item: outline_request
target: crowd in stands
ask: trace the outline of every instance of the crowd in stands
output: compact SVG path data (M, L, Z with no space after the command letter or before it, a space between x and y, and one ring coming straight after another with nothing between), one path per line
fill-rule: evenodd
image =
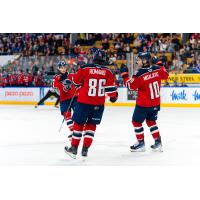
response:
M61 47L65 49L65 53L68 53L68 51L70 47L70 41L69 43L70 34L51 34L31 33L26 33L28 34L20 33L3 33L5 34L0 34L0 55L5 55L22 54L25 56L46 55L55 55L60 53L59 51L59 47Z
M31 33L24 34L22 33L5 33L0 35L0 55L20 55L20 58L11 63L9 63L5 66L0 66L0 86L49 86L51 77L56 73L56 64L60 58L66 59L69 69L74 73L82 64L92 62L92 53L97 47L105 50L107 54L107 64L116 76L118 86L122 86L123 82L119 74L119 68L123 65L127 65L127 55L132 52L136 56L138 52L150 52L153 56L155 55L160 58L169 72L176 73L200 73L200 34L196 33L190 34L177 34L161 33L157 34L153 33L98 33L80 34L58 33L51 34Z

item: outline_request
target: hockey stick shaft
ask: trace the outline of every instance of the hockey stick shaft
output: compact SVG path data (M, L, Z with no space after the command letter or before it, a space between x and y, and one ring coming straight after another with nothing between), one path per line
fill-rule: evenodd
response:
M76 93L78 89L77 87L72 97L68 107L66 111L67 112L68 112L74 99ZM63 117L63 119L59 129L59 134L61 131L62 127L65 120L65 117Z

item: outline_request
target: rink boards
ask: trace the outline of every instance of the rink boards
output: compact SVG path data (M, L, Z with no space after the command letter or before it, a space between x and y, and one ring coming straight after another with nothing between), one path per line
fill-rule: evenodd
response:
M200 87L162 87L161 90L161 98L162 104L160 104L164 107L200 107ZM34 88L12 87L8 87L6 88L0 88L0 104L4 104L25 105L35 105L45 94L48 90L50 88ZM135 104L135 92L129 91L125 88L118 88L119 96L118 101L115 103L110 103L108 98L106 101L106 105L111 106L134 106ZM45 105L53 105L56 99L52 97L45 102Z

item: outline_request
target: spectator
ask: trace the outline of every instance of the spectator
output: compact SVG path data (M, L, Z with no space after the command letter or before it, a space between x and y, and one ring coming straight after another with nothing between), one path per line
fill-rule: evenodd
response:
M160 51L163 52L167 52L167 50L168 46L166 41L164 39L162 42L161 40L160 47Z
M164 52L162 52L159 58L159 60L161 60L165 67L167 64L167 57L166 57Z
M91 34L89 34L87 42L87 45L90 46L94 45L94 44L96 41L95 36Z
M173 34L172 39L172 44L173 44L176 51L178 51L180 48L180 42L178 38L177 34Z
M104 50L108 50L109 48L109 43L106 37L103 41L102 39L102 45Z
M109 65L114 65L114 64L116 61L116 57L113 55L111 55L109 59Z
M181 57L177 56L173 61L173 66L174 66L176 70L181 70L183 66L183 60L182 62Z

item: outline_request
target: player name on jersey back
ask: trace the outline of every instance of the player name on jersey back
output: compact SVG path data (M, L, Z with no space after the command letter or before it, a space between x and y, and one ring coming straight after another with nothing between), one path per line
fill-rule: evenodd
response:
M90 69L89 72L91 74L96 74L105 76L106 74L106 70L100 69Z
M156 72L146 75L143 76L144 81L157 77L159 77L159 72Z

